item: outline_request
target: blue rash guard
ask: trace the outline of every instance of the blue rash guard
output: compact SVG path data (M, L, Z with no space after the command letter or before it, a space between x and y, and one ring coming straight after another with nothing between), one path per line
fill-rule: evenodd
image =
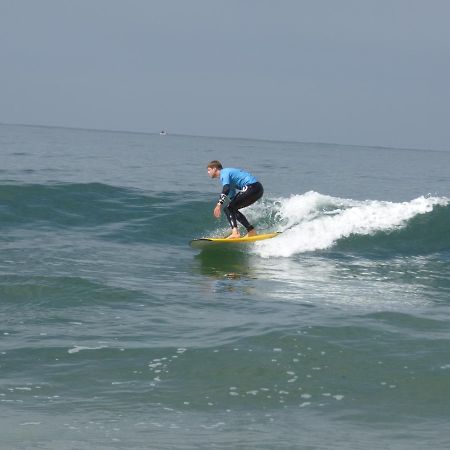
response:
M220 178L221 182L224 187L228 185L230 190L227 195L230 200L234 198L236 194L236 190L242 190L246 186L256 183L258 180L251 174L240 169L232 168L222 168L220 174Z

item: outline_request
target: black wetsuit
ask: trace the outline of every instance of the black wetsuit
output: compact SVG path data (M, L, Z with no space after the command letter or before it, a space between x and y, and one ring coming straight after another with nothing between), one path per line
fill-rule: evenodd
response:
M241 223L248 231L251 231L254 227L249 223L247 219L239 210L240 209L249 206L261 198L264 192L262 184L259 181L245 186L242 191L238 192L234 198L229 203L224 209L224 211L232 228L237 228L237 221ZM224 186L224 192L226 187L228 185Z

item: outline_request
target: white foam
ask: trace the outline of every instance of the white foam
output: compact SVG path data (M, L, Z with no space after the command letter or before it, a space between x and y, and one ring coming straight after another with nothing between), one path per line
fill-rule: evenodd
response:
M300 253L330 248L340 239L354 234L359 235L369 235L381 231L392 231L406 226L408 221L417 215L431 212L435 206L440 205L444 206L450 204L450 199L443 197L426 197L422 196L408 202L397 203L385 201L375 201L369 200L359 201L326 196L313 191L300 195L294 195L289 198L275 200L275 216L278 223L278 230L284 233L275 239L256 243L255 252L263 257L287 257ZM257 215L261 215L263 211L257 211Z
M77 353L84 350L96 350L100 349L107 348L106 346L90 347L84 346L76 346L75 344L74 348L69 349L68 352L70 354Z

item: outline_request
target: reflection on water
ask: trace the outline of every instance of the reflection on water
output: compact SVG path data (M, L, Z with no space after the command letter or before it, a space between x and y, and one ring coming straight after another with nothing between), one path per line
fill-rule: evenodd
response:
M201 274L217 278L224 278L224 277L232 279L248 278L252 277L251 257L246 252L233 249L216 249L209 251L203 251L195 257L195 262L198 263L198 269Z
M205 276L213 283L212 292L232 291L247 295L250 289L254 298L275 300L306 305L341 307L374 311L383 310L401 310L413 307L421 307L430 302L430 293L426 281L422 263L417 267L409 257L408 263L398 263L392 260L387 264L362 258L345 259L338 255L327 255L311 254L293 259L289 258L276 258L266 259L245 251L215 249L210 251L204 251L194 257L193 264L193 271ZM409 268L407 272L404 264Z
M203 275L203 286L208 293L215 295L225 295L227 300L238 299L240 300L257 297L257 292L255 283L258 284L257 265L255 262L255 257L250 255L246 252L241 250L221 249L215 248L212 250L203 251L194 257L192 267L193 272Z

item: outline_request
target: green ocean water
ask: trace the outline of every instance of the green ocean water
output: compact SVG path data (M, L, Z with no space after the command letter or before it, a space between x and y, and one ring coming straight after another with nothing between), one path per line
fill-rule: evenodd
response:
M396 449L450 448L450 384L450 152L321 144L124 133L22 126L0 125L0 449ZM231 251L199 252L188 247L189 239L227 233L225 219L217 221L211 213L221 187L206 175L206 163L218 158L226 165L249 169L265 185L265 198L245 211L260 231L283 231L276 239Z

